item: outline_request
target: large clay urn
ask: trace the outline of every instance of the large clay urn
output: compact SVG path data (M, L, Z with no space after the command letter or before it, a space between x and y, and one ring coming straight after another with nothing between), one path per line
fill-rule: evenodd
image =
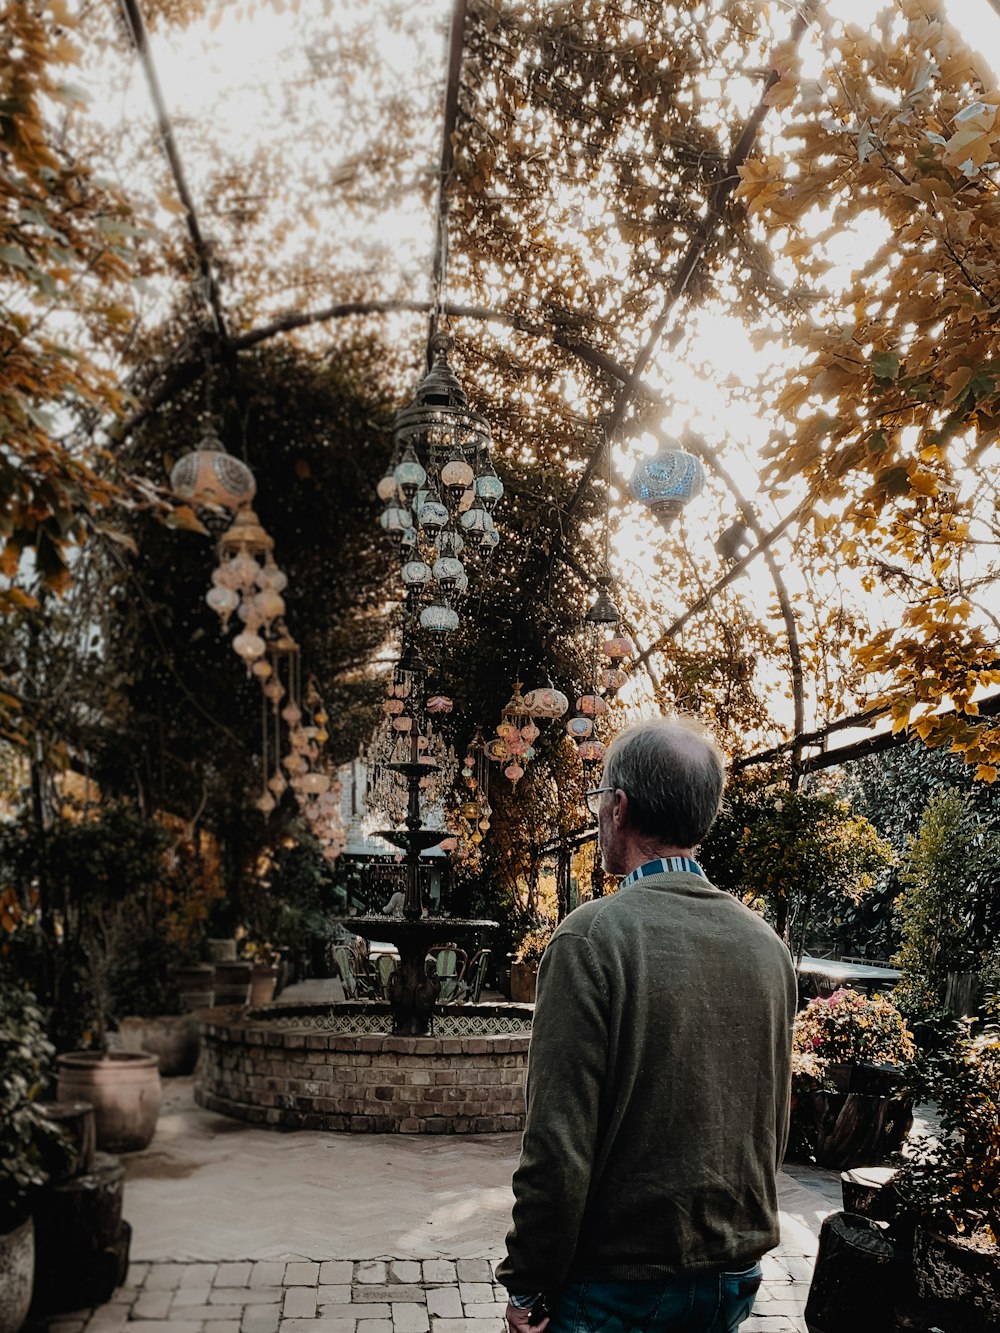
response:
M0 1233L0 1333L19 1333L27 1318L32 1297L35 1257L33 1220L29 1217L12 1231Z
M147 1146L153 1137L162 1100L162 1087L156 1055L142 1053L114 1052L106 1053L82 1051L57 1056L58 1077L57 1096L58 1101L83 1101L95 1106L97 1147L112 1153L138 1150Z

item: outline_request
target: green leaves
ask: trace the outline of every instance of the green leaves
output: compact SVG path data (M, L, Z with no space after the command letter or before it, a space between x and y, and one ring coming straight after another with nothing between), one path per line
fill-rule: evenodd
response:
M895 352L880 352L873 354L872 363L873 374L877 379L891 381L895 380L900 371L900 358Z

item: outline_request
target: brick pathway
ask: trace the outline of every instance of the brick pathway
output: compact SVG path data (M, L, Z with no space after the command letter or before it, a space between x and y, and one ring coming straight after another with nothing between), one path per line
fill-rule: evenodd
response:
M438 1137L274 1132L237 1122L194 1106L191 1079L169 1079L157 1134L148 1150L127 1156L124 1214L134 1228L128 1281L105 1306L53 1317L47 1333L501 1333L506 1293L492 1282L509 1219L510 1179L519 1151L519 1134ZM763 1260L765 1281L743 1333L806 1333L802 1316L821 1220L839 1206L839 1176L798 1166L781 1174L782 1244Z
M49 1333L499 1333L507 1292L493 1281L495 1262L486 1259L434 1260L229 1261L220 1263L136 1262L130 1266L127 1282L104 1307L57 1316L48 1323ZM801 1317L812 1263L768 1256L766 1281L744 1333L795 1333L804 1328Z

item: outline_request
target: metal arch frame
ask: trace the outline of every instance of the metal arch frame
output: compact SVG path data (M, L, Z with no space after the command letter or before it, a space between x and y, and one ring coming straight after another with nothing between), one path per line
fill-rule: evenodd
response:
M767 94L780 75L771 69L759 100L731 152L722 178L715 183L701 228L680 260L658 317L630 372L596 349L519 318L476 307L446 305L442 298L447 259L448 188L454 161L454 133L457 121L468 0L454 0L451 21L436 214L437 225L432 269L433 299L429 302L399 302L347 303L303 316L293 316L236 339L230 336L208 248L200 227L150 48L139 0L119 0L129 33L145 72L165 155L181 202L208 305L235 384L235 354L284 331L349 315L394 310L426 310L429 314L428 345L441 315L501 321L560 347L619 382L617 399L562 519L569 520L582 502L583 494L625 418L630 400L664 333L671 314L701 262L713 228L738 179L738 167L747 159L768 109ZM728 488L758 545L636 659L656 684L648 659L665 638L674 636L693 614L711 601L758 553L763 555L776 590L788 641L794 705L793 783L802 747L795 743L804 730L804 701L801 657L793 608L770 547L801 509L769 533L763 532L755 512L711 451L699 443L698 450ZM158 395L114 433L122 439L159 403L196 378L198 368L188 365L189 374L176 373ZM556 559L575 565L565 550L564 526L559 525L549 557L549 570ZM792 26L792 40L800 40L808 25L808 10L798 10Z

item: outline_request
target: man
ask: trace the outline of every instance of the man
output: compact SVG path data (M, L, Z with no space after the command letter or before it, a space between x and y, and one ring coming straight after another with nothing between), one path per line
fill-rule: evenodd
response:
M707 733L688 719L660 719L628 728L608 748L601 784L586 795L598 823L603 867L622 878L618 893L578 906L555 931L539 970L527 1085L527 1116L520 1162L514 1177L513 1223L498 1278L508 1289L507 1323L511 1333L629 1332L733 1333L749 1313L760 1281L759 1258L779 1241L775 1176L785 1145L790 1083L790 1039L797 992L788 951L768 925L733 897L711 886L693 856L719 811L725 779L723 755Z

